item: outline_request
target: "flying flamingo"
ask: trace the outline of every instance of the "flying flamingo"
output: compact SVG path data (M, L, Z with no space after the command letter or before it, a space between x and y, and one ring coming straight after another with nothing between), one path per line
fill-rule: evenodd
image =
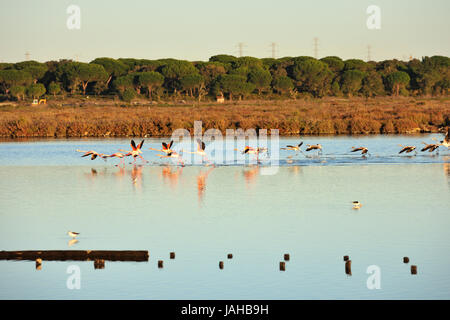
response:
M91 156L91 160L93 160L97 158L98 157L100 157L104 159L104 154L100 153L97 152L92 150L88 151L83 151L78 149L75 151L84 153L81 157Z
M171 151L165 155L157 154L160 158L173 158L177 159L177 164L181 164L181 166L184 166L184 162L182 160L181 155L174 151Z
M108 158L112 158L115 157L120 159L120 164L123 164L125 167L125 163L124 158L129 155L128 153L128 155L120 152L115 152L117 153L114 153L110 155L104 155L103 157L104 159Z
M151 150L159 151L163 152L167 154L171 153L173 150L171 148L173 144L173 140L168 144L164 142L162 142L162 149L148 148Z
M432 152L439 148L440 145L438 144L428 144L424 142L421 143L425 144L425 147L420 150L423 152L427 151Z
M296 152L301 151L300 148L303 144L303 142L301 142L297 145L293 145L295 146L289 145L288 145L284 148L280 148L283 150L287 150L298 151Z
M402 147L402 148L399 153L400 154L404 152L409 153L413 151L414 151L416 155L418 153L415 151L416 147L414 146L404 146L400 144L399 146Z
M192 152L188 151L182 151L185 152L193 154L197 154L202 156L202 161L205 160L208 162L210 162L208 159L205 151L206 145L204 142L199 139L197 139L197 151Z
M246 146L243 151L240 152L243 154L252 154L256 155L257 162L259 163L259 154L265 152L267 152L267 148L265 147L259 147L255 148L248 146ZM236 149L234 150L238 151L240 150Z
M364 147L360 147L356 148L357 147L352 147L351 153L352 152L356 152L361 151L361 155L365 156L365 154L368 154L368 148Z
M447 130L447 133L445 137L444 136L444 140L440 141L440 144L445 147L450 148L450 126Z
M322 145L320 144L315 145L311 145L307 144L308 148L305 151L318 150L318 154L322 154Z
M137 157L141 158L143 162L148 162L139 154L142 154L141 148L142 148L144 141L143 139L137 147L133 139L130 144L131 144L132 149L131 151L127 151L122 149L118 150L124 152L129 152L124 156L133 156L134 160L133 159L133 163L135 163Z

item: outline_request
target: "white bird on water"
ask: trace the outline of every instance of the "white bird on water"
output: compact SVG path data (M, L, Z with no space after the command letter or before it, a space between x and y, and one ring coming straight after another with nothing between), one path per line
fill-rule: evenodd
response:
M360 209L362 205L359 201L354 201L352 202L353 206L353 209Z
M67 231L69 232L67 234L73 238L74 238L79 235L79 233L71 231Z

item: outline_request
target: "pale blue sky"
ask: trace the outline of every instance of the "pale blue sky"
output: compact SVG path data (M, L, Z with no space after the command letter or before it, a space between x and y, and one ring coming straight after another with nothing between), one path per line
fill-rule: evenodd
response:
M417 0L308 0L229 0L225 1L207 0L173 0L169 1L143 0L114 1L100 0L0 0L0 62L13 62L25 60L25 52L30 52L31 59L41 61L77 57L81 61L90 61L97 57L107 56L116 58L126 57L156 59L169 57L191 60L206 60L211 56L220 53L238 55L237 42L245 43L244 54L261 58L271 56L270 42L277 42L277 57L288 56L313 55L313 37L319 37L319 56L336 55L345 59L352 58L367 59L367 46L371 44L373 61L393 58L406 59L411 55L419 58L426 55L450 55L450 2L446 0L421 1ZM81 8L81 30L69 30L66 26L67 15L66 10L71 3ZM378 5L381 9L381 30L369 30L366 26L367 15L366 10L369 5Z

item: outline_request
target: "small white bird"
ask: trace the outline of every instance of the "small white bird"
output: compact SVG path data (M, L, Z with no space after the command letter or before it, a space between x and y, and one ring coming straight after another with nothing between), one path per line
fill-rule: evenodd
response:
M74 238L79 235L79 233L70 231L69 230L67 234L73 238Z
M354 201L352 202L353 206L353 209L360 209L362 205L359 201Z

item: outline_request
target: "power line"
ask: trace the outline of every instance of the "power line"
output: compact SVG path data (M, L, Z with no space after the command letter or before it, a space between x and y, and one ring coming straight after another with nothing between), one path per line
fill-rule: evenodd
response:
M241 42L240 42L237 44L239 52L239 57L242 57L243 55L243 49L246 45L245 43Z
M314 56L317 60L318 56L318 39L316 36L314 39Z
M274 42L273 41L270 45L272 52L272 58L274 58L275 60L276 54L276 48L277 44Z

